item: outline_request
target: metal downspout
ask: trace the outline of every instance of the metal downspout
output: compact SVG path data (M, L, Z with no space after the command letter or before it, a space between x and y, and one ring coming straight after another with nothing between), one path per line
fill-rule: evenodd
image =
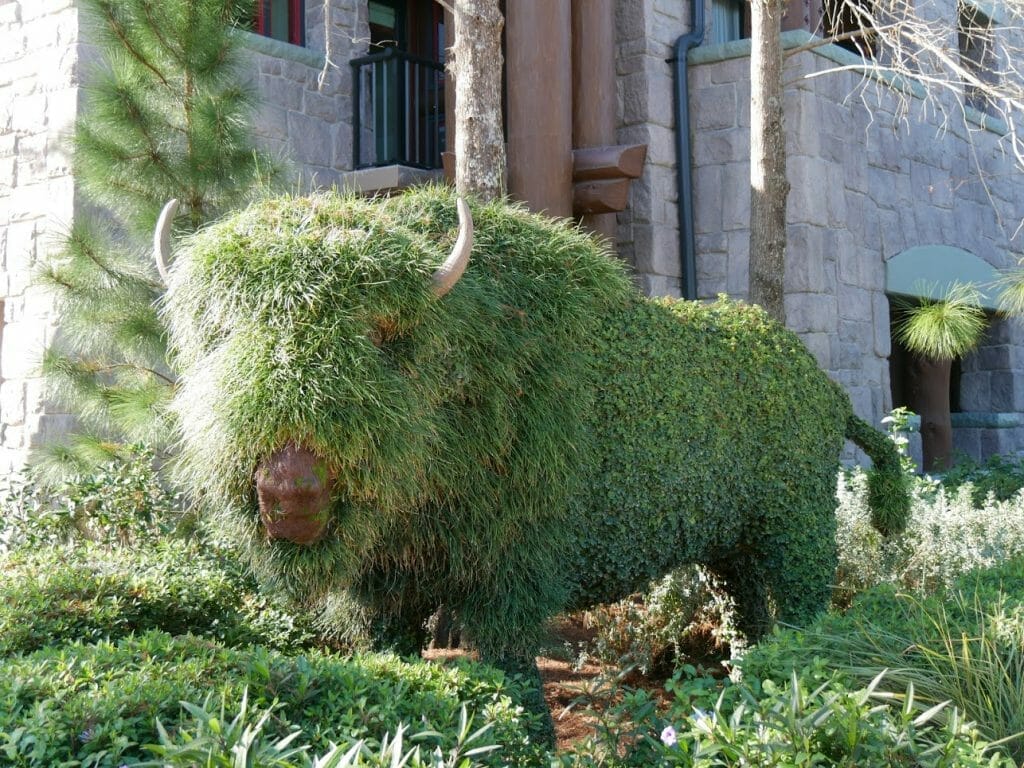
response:
M679 226L679 240L681 275L681 291L684 299L697 299L696 270L696 256L692 186L692 170L688 92L687 54L689 50L702 44L704 37L704 21L705 17L704 0L691 0L691 18L690 31L680 36L674 45L674 57L668 61L674 64L674 83L675 87L674 114L676 128L677 204Z

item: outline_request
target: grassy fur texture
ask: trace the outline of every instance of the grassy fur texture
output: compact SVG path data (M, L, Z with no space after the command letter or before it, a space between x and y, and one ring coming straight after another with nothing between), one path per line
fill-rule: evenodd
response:
M441 602L454 609L472 642L490 659L526 659L533 653L545 619L568 606L619 598L683 562L705 562L726 579L753 634L768 626L770 604L784 621L802 622L827 605L835 564L835 477L844 435L858 440L897 489L899 464L893 447L853 416L847 396L820 371L797 337L772 322L757 308L721 301L712 305L637 297L620 264L575 228L500 203L472 204L476 233L469 269L451 292L438 300L430 290L430 274L445 258L458 231L454 198L443 188L427 188L383 201L333 195L264 201L201 232L184 247L175 264L165 311L182 380L175 402L182 430L181 474L225 531L244 546L261 577L305 600L336 594L344 629L406 650L419 647L425 620ZM252 475L258 462L290 440L314 450L337 477L328 534L308 547L266 539L255 504ZM907 513L905 493L875 494L887 530L898 530Z

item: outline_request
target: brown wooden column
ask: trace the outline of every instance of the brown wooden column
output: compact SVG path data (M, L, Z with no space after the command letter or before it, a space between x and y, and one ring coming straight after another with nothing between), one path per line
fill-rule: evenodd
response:
M546 211L550 216L572 216L572 116L571 19L570 0L514 0L506 4L506 73L508 109L507 126L508 163L508 188L512 197L524 201L533 211Z
M615 0L572 0L573 143L574 148L616 145L617 103L615 60ZM616 233L616 214L584 215L583 225L613 240Z

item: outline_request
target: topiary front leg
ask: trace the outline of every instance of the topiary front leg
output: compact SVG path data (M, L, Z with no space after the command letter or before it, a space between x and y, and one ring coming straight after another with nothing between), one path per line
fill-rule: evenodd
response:
M552 717L543 692L543 683L535 657L508 655L493 655L481 654L481 660L503 671L507 676L519 678L526 686L520 701L524 709L531 717L529 730L531 738L540 744L553 748L555 744L555 729Z
M369 636L374 648L378 650L390 650L404 656L418 656L426 646L428 640L427 621L432 609L429 599L416 588L419 581L415 573L395 574L371 573L361 583L359 589L360 602L364 605Z
M707 566L720 579L736 606L736 627L751 642L757 641L772 629L773 619L770 608L768 582L764 561L750 554L737 554Z

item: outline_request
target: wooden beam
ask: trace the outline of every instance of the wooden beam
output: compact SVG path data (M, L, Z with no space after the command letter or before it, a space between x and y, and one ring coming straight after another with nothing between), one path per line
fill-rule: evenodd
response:
M455 184L456 155L454 151L445 151L441 153L443 173L444 181L449 184Z
M546 211L551 216L569 217L572 204L572 104L571 19L569 0L514 0L506 3L506 49L508 190L512 197L525 202L532 212Z
M616 47L615 12L616 0L571 0L573 108L573 147L598 147L615 143L618 111L615 56ZM615 215L583 216L583 226L611 240L615 239L617 225Z
M575 149L573 153L573 181L577 182L602 179L639 178L642 172L647 150L647 144L637 144Z
M573 214L578 216L618 212L624 210L627 206L631 179L627 178L586 181L574 184Z

